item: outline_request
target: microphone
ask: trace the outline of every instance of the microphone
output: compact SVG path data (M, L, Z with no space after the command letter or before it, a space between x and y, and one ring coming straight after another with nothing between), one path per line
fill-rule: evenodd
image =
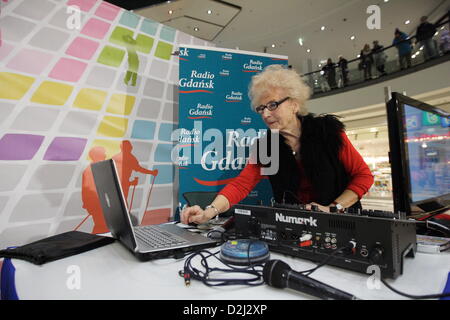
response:
M269 260L265 265L263 271L263 279L268 285L277 288L288 288L314 296L326 300L359 300L358 298L351 294L335 288L297 272L291 269L289 265L280 260Z

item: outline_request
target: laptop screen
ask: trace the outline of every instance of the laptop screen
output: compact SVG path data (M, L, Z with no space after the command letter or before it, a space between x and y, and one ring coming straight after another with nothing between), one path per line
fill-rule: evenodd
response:
M97 191L100 201L106 223L113 236L118 239L131 250L134 251L137 247L133 233L133 228L126 204L124 198L114 161L110 159L91 164L92 171Z

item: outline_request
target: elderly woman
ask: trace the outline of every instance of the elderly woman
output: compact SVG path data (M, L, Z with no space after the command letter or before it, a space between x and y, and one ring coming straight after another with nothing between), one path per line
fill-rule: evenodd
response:
M252 107L261 117L270 130L279 131L279 171L269 177L275 200L280 203L301 203L309 205L317 205L321 211L329 212L332 206L341 211L348 207L361 208L360 200L373 184L373 177L367 165L348 139L344 131L344 125L335 117L331 115L316 116L308 112L304 103L310 98L310 89L295 71L287 69L279 65L272 65L253 77L249 89L249 95L252 101ZM181 213L181 222L186 223L204 223L243 200L263 177L261 171L262 164L253 161L248 163L239 176L221 190L212 203L203 210L198 206L188 207Z

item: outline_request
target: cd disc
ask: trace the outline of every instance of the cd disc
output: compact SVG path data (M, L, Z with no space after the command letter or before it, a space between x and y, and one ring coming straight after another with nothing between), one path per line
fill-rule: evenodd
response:
M246 265L260 263L266 261L270 255L268 246L265 242L257 240L243 239L238 240L230 240L225 243L221 246L220 256L225 262L236 265Z

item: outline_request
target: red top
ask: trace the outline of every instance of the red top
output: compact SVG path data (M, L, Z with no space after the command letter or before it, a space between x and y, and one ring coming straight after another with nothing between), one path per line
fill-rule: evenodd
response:
M340 152L339 157L351 179L346 189L354 191L358 196L361 199L364 194L368 192L373 183L374 179L372 173L360 154L353 146L345 133L342 133L343 146ZM247 196L250 192L260 181L263 177L260 172L260 166L256 164L247 164L238 177L224 187L219 193L227 198L231 206L235 205ZM311 182L306 178L301 179L297 196L305 204L315 201L315 196L313 191ZM300 161L298 165L300 172L300 177L304 176L303 168Z

